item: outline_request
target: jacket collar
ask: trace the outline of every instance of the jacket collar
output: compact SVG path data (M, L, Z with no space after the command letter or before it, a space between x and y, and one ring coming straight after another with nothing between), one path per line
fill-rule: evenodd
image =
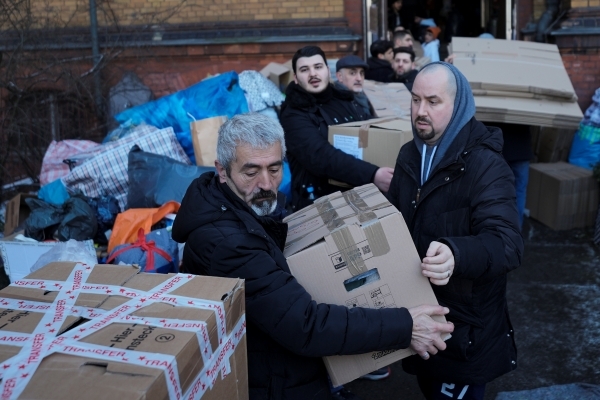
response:
M298 108L305 109L317 106L317 99L299 85L294 82L291 82L286 89L286 96L285 105L288 105L293 108ZM340 90L330 84L330 86L333 92L332 95L333 98L347 101L352 101L354 97L353 92L346 90Z
M432 172L447 165L458 161L461 156L466 152L468 153L477 147L486 147L496 152L501 152L503 144L502 134L500 129L495 127L488 127L479 121L472 117L460 131L449 146L443 157L438 164L438 168L434 168ZM416 171L420 171L420 153L415 145L403 146L410 153L410 157L399 157L403 160L407 160L406 164L412 169Z

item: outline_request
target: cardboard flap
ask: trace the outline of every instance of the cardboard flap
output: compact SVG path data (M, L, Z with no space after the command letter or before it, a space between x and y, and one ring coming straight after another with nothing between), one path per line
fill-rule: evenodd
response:
M288 257L321 240L327 236L345 226L354 225L361 226L370 224L388 215L399 212L392 206L374 184L368 184L342 193L337 192L319 199L311 206L305 208L287 217L284 222L288 223L288 233L284 251L284 255Z

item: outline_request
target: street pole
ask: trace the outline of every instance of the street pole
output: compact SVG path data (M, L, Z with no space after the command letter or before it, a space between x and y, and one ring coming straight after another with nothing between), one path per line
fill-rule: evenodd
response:
M99 70L97 69L100 62L100 56L98 38L97 9L95 0L89 0L90 12L90 19L91 39L94 74L93 72L94 86L94 96L97 116L100 117L103 115L103 101L101 87L101 79Z

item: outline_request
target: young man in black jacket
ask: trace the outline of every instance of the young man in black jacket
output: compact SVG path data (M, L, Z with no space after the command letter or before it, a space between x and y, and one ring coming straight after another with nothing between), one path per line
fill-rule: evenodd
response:
M391 41L385 40L376 40L371 44L370 49L371 57L366 61L369 67L365 72L365 79L381 82L390 82L390 77L393 73L392 65L393 57L393 45Z
M352 92L339 90L330 84L330 73L324 52L318 46L307 46L297 51L292 60L294 75L294 82L290 83L286 91L286 98L281 108L280 121L284 129L288 150L287 154L292 176L292 206L295 211L312 204L316 198L341 190L340 186L331 185L329 179L356 186L373 183L383 192L387 192L394 169L387 167L378 167L335 148L328 141L328 126L349 122L366 120L367 116L356 103Z
M181 271L194 274L245 279L249 388L251 400L332 400L332 396L322 356L356 354L379 350L397 349L410 347L426 359L446 347L441 337L452 330L452 324L435 322L430 316L447 314L445 307L425 305L409 309L401 308L368 309L316 303L291 274L283 253L288 226L282 222L284 197L278 190L282 177L282 168L286 145L282 128L275 120L261 114L252 113L234 116L219 129L216 166L217 173L208 172L192 182L186 193L173 226L173 239L185 245Z
M523 241L520 231L515 198L514 177L502 154L502 132L497 128L487 127L475 119L475 104L468 81L453 65L437 62L426 65L418 74L413 85L411 108L414 140L404 145L399 153L388 198L403 214L422 262L422 272L430 281L439 303L450 308L448 319L456 325L446 351L434 355L426 363L413 356L403 360L403 369L416 375L421 389L428 400L455 398L467 400L484 400L485 384L517 367L514 333L509 316L506 297L507 273L520 266L523 250Z
M410 47L398 47L393 50L394 54L393 64L393 73L389 80L391 82L395 82L404 83L408 90L412 90L412 86L415 78L418 72L415 68L414 59L415 61L415 53Z

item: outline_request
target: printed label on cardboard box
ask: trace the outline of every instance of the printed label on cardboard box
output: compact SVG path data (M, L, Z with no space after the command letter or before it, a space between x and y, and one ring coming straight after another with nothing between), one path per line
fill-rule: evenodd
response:
M342 135L337 135L333 135L333 145L344 152L362 160L363 158L363 149L359 147L359 137Z
M352 262L359 259L366 260L373 257L372 251L368 241L364 239L364 241L357 243L356 247L348 248L330 255L334 269L339 270L347 267L348 263L346 262L348 261ZM342 253L350 257L350 260L345 260Z

